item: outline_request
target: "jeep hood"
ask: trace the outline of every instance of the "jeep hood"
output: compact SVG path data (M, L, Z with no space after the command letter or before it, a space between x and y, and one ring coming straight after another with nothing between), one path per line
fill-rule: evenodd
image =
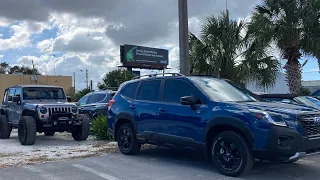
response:
M31 101L27 101L25 102L25 106L40 106L44 105L55 106L77 106L73 103L71 103L63 101L42 101L42 102L37 100L33 100Z
M244 102L242 103L237 103L247 107L248 109L252 109L261 110L272 113L278 113L290 115L295 115L308 112L313 112L318 110L308 107L283 103L271 102Z

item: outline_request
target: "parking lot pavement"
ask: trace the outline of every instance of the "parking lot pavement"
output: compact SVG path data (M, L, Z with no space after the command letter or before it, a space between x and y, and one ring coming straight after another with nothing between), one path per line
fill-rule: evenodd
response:
M232 178L221 175L210 163L205 161L201 156L197 156L192 152L181 152L174 150L164 148L144 149L140 154L133 156L126 156L118 153L106 154L102 156L61 162L56 162L30 166L16 167L14 168L0 169L0 179L21 180L36 180L40 179L47 180L84 180L89 179L96 180L146 180L150 179L163 180L195 180L199 179L203 180L230 179L274 180L281 179L319 179L320 173L320 166L318 162L320 161L320 156L314 156L303 159L293 164L274 164L262 162L257 162L253 170L249 175L238 178Z
M100 141L96 140L92 137L85 141L78 142L73 140L70 133L56 133L55 136L49 137L45 136L42 134L38 134L36 143L31 146L22 146L19 141L17 131L14 129L9 139L0 139L0 168L8 167L17 166L28 164L36 164L42 162L48 162L69 159L100 155L103 153L108 152L116 151L115 145L113 146L109 143L105 141Z

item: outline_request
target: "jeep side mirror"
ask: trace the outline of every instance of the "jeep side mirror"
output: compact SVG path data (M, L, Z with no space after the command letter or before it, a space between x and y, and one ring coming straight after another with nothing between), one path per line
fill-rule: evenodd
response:
M197 101L195 97L191 96L185 96L180 98L180 103L183 105L188 105L192 106L196 105Z
M12 98L12 102L18 103L19 101L20 103L20 96L13 96Z

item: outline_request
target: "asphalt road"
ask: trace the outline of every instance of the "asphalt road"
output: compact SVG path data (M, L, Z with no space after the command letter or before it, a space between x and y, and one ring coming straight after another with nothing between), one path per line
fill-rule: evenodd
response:
M162 148L143 150L140 154L133 156L127 156L117 153L100 156L61 162L46 163L33 166L27 166L4 169L0 169L0 179L7 180L76 180L150 180L198 180L235 179L268 180L287 179L319 179L320 175L320 156L307 157L293 164L275 164L263 162L257 162L253 170L249 175L238 178L232 178L223 176L208 162L201 157L192 152L181 152L174 150Z

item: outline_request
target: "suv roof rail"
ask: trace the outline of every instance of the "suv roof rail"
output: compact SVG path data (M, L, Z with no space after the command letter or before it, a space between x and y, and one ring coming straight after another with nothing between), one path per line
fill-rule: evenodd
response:
M185 76L183 74L177 73L160 73L158 74L153 74L138 76L134 77L133 80L136 79L140 79L142 77L152 77L163 76L167 75L178 76Z

